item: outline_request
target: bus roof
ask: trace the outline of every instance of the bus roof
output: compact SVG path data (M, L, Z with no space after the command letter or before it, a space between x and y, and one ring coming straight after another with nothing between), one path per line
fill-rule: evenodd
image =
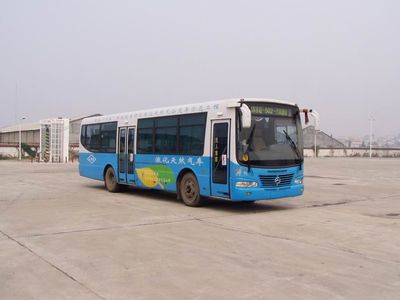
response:
M229 104L233 104L237 103L241 101L250 102L261 102L281 104L295 106L297 106L297 104L285 101L273 99L259 98L232 98L230 99L226 99L206 102L187 104L142 110L126 112L100 116L97 116L86 118L82 121L82 124L99 123L106 122L119 121L126 120L134 118L141 118L161 116L185 114L190 113L206 112L212 110L217 110L226 109Z

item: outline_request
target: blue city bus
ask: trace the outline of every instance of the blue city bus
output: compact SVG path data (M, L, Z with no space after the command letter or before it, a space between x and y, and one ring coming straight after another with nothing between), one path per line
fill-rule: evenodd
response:
M303 177L303 140L300 114L308 110L300 110L296 104L275 100L246 98L215 101L93 117L84 119L81 126L79 171L81 176L97 180L104 181L106 189L111 192L119 192L123 186L133 186L142 188L163 190L176 193L178 198L189 206L201 206L203 198L219 198L235 201L247 201L268 200L302 195L304 190Z

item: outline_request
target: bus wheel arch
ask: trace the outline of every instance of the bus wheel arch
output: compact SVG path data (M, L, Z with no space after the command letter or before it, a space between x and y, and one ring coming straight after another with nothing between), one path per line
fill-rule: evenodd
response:
M118 184L115 172L113 167L111 166L113 165L108 164L105 168L103 174L104 182L106 189L110 192L115 193L120 191L121 190L121 186L122 185Z
M190 172L193 173L195 173L189 168L183 168L179 173L176 180L176 188L177 198L178 200L182 200L180 190L180 183L182 178L185 174Z
M111 168L109 167L113 168L111 164L107 164L104 168L103 173L103 180L105 180L106 173L108 168Z
M184 168L179 174L176 181L177 187L177 196L178 200L182 200L185 205L194 207L201 206L203 202L203 200L200 194L200 188L197 177L193 171L188 168Z

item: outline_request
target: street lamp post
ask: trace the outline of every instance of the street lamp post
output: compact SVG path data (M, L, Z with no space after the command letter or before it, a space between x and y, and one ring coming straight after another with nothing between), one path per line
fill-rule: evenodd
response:
M21 129L22 125L22 121L26 119L26 117L22 117L20 122L19 125L19 160L23 159L22 158L22 143L21 139L22 139L21 135L23 134L21 134L22 128Z
M311 110L311 112L310 113L314 120L314 157L317 158L317 138L318 132L320 129L320 117L319 113L315 110Z
M314 157L317 158L317 131L315 127L314 128Z
M371 115L369 119L370 125L370 130L369 145L369 156L371 159L372 155L372 135L373 121L375 121L375 120Z

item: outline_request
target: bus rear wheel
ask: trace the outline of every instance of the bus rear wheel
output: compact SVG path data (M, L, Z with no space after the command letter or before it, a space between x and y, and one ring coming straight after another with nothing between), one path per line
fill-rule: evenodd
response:
M200 190L197 179L193 173L186 173L182 178L180 182L179 188L179 192L182 200L183 200L184 204L188 206L195 207L201 206L203 204L203 200L200 194Z
M104 178L105 185L106 189L110 192L115 193L120 191L121 187L118 183L116 178L115 173L112 167L108 167L110 168L107 168Z

